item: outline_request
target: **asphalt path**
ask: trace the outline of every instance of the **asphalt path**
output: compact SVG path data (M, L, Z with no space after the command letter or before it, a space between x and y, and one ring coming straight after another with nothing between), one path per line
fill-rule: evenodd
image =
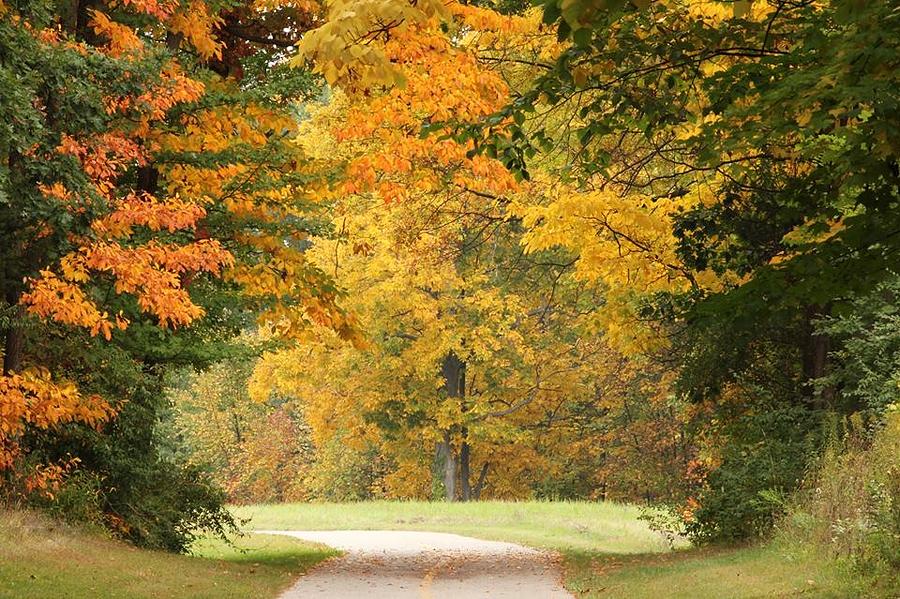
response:
M483 540L445 533L402 531L267 531L256 532L289 536L324 544L343 551L343 555L326 561L309 571L282 595L281 599L331 598L336 599L483 599L571 599L572 595L560 585L561 574L555 559L551 555L515 544Z

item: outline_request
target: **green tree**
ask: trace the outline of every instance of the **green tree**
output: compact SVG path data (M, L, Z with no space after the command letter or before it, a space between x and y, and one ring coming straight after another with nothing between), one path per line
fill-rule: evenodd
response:
M824 410L851 411L861 407L847 351L855 344L833 326L815 326L826 315L854 310L851 298L868 294L890 275L900 244L898 145L898 15L890 3L752 1L748 2L561 2L543 2L543 20L571 45L506 110L487 124L495 136L480 148L527 176L535 157L565 139L575 146L562 173L586 190L599 189L652 214L675 201L680 207L670 213L675 256L670 273L692 281L687 290L667 290L640 298L642 317L665 324L671 346L664 359L678 365L680 392L696 401L717 404L715 415L754 428L766 425L762 414L771 409L788 419L765 443L792 449L778 452L784 472L776 480L754 466L754 435L724 434L720 439L719 470L703 493L709 510L698 514L714 539L733 515L712 508L735 500L755 511L763 491L786 491L795 485L809 456L800 439L815 435ZM553 112L569 116L564 133L543 124ZM723 284L711 287L697 281L710 272ZM721 537L741 536L761 527L749 526ZM626 231L611 231L624 245L630 242Z

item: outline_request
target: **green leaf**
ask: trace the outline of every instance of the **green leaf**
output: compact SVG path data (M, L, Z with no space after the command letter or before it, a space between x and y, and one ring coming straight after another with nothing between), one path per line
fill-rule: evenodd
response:
M593 33L591 29L587 28L581 28L573 31L572 38L577 47L585 48L589 46L593 38Z
M567 40L571 32L571 28L569 24L564 20L560 20L558 27L557 34L557 40L561 42Z
M542 20L543 24L548 25L554 24L561 16L561 10L556 0L548 0L545 4Z

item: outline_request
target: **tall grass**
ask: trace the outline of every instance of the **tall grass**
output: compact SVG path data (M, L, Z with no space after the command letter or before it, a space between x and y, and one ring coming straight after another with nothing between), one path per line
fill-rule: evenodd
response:
M818 470L795 499L781 528L780 540L801 549L819 553L854 571L857 576L870 579L873 585L888 595L900 597L900 409L888 413L884 426L871 437L857 434L835 441L822 458Z

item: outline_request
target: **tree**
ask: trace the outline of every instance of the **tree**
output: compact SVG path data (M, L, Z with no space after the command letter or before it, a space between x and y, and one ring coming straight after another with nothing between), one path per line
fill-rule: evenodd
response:
M839 387L829 384L829 355L836 342L813 323L879 283L894 261L898 172L896 147L887 141L896 126L896 46L891 8L879 3L849 9L844 3L751 2L569 3L545 2L543 19L572 44L533 86L501 114L514 120L509 136L527 140L507 165L523 169L525 157L549 135L527 115L536 107L573 113L572 134L578 149L571 169L580 185L606 193L600 208L606 212L626 210L662 214L661 230L669 252L659 274L685 278L692 284L670 289L636 289L630 280L617 284L625 293L639 293L631 313L666 324L680 373L679 389L692 399L718 404L717 417L743 423L720 441L729 457L721 462L718 490L705 490L706 503L758 502L759 491L780 491L794 486L807 458L796 431L814 436L822 410L845 410ZM741 435L750 416L766 410L790 418L777 441L795 449L776 453L788 475L777 490L751 471L755 439ZM579 236L567 243L583 253L609 233L598 229L597 236ZM710 509L703 515L714 537L729 515ZM753 488L744 493L719 482L740 479ZM612 238L632 248L628 230Z
M707 451L721 481L752 463L740 462L758 440L741 434L741 426L713 427L715 422L739 423L765 410L794 424L779 427L785 447L798 448L814 437L822 411L848 407L829 373L829 356L836 341L813 323L879 284L893 263L896 249L897 153L891 134L896 128L896 24L891 6L876 3L850 9L845 3L741 2L565 2L546 0L541 17L545 27L555 29L557 44L547 55L489 44L484 57L516 84L514 96L503 111L469 120L446 113L427 121L422 133L437 132L471 148L470 155L494 156L536 190L549 180L557 188L536 203L512 196L508 211L523 221L522 243L530 253L564 249L575 255L574 276L604 296L598 322L609 343L638 361L647 360L678 373L676 391L711 413ZM325 26L303 46L332 81L352 90L403 81L402 72L378 51L395 33L437 17L410 13L407 3L398 1L380 8L404 16L381 30L367 13ZM778 455L785 460L783 489L795 485L809 453L792 450ZM769 483L757 476L740 501L756 502ZM708 507L728 488L702 490ZM362 54L355 48L363 40L377 48ZM714 532L718 516L714 509L705 513Z
M157 2L49 4L41 0L0 7L3 91L0 139L0 227L4 231L0 278L3 293L4 367L0 400L3 477L14 483L20 468L32 468L35 461L67 463L69 453L78 456L85 477L108 482L88 491L100 496L108 525L139 543L184 550L197 526L218 526L227 520L218 492L196 471L175 460L158 428L168 406L162 392L164 377L173 366L202 367L234 352L226 342L258 315L295 337L314 323L354 334L327 276L307 266L302 254L303 236L316 225L310 191L324 184L290 138L296 129L297 99L319 93L315 79L303 71L270 67L309 25L318 6ZM119 417L100 432L63 424L81 421L99 428L115 411Z
M540 182L525 185L511 177L496 160L473 152L474 144L440 136L454 131L440 123L447 120L480 121L499 109L510 93L500 71L479 58L489 45L503 36L527 39L528 49L542 44L533 18L505 17L486 10L451 4L447 10L458 17L456 38L446 39L437 20L423 16L417 21L374 35L372 55L390 65L389 81L404 84L382 89L370 63L331 69L318 55L320 68L347 92L317 114L305 132L311 146L324 145L346 165L333 215L337 239L312 238L311 257L349 291L347 308L356 314L369 342L363 347L349 348L326 336L312 345L266 356L258 367L252 394L264 400L272 389L297 397L306 409L317 448L337 437L362 445L374 439L391 466L384 483L389 496L425 496L431 492L451 500L477 498L484 489L493 496L527 496L572 457L573 435L589 430L572 423L600 401L619 415L625 386L600 389L594 379L613 375L620 362L593 327L595 295L585 291L583 283L568 274L575 262L562 253L539 248L524 252L521 214L540 206L547 192ZM323 27L317 39L353 39L366 25L365 17L348 25L349 33ZM587 447L602 433L595 428L579 447L599 459L600 446ZM424 127L435 135L419 135Z
M529 110L539 96L560 111L577 103L580 107L574 127L581 148L576 165L583 184L602 186L634 208L676 206L669 227L677 260L672 271L713 272L727 283L719 289L690 289L687 317L695 328L746 330L768 320L803 331L803 380L822 377L827 340L813 332L809 322L854 290L871 287L891 261L894 223L887 214L896 202L896 153L884 136L893 126L895 50L885 36L893 25L882 4L851 12L838 4L758 2L733 6L722 2L654 3L648 7L620 3L592 12L586 3L573 3L563 12L555 2L547 2L543 16L574 43L532 89L509 108L511 114ZM750 334L740 342L753 343Z
M68 29L45 28L49 23L39 2L3 9L2 26L7 93L4 108L6 126L0 139L3 161L0 218L5 235L2 284L7 316L3 370L3 464L12 464L17 437L26 423L44 429L66 421L81 420L96 425L111 416L110 406L98 398L82 401L72 385L54 384L45 368L24 366L24 311L84 328L110 339L113 327L124 328L128 322L121 312L111 317L85 288L94 281L104 288L134 295L140 310L155 315L162 324L187 324L201 313L181 285L180 272L218 272L232 261L230 255L214 240L167 242L162 239L135 239L126 246L110 234L110 223L145 226L152 231L189 229L202 214L178 202L160 203L132 189L120 189L115 185L128 168L144 164L147 154L142 147L149 125L177 103L193 101L202 93L202 85L184 76L176 64L165 64L161 56L144 51L142 42L99 12L84 11L84 20L68 24Z

